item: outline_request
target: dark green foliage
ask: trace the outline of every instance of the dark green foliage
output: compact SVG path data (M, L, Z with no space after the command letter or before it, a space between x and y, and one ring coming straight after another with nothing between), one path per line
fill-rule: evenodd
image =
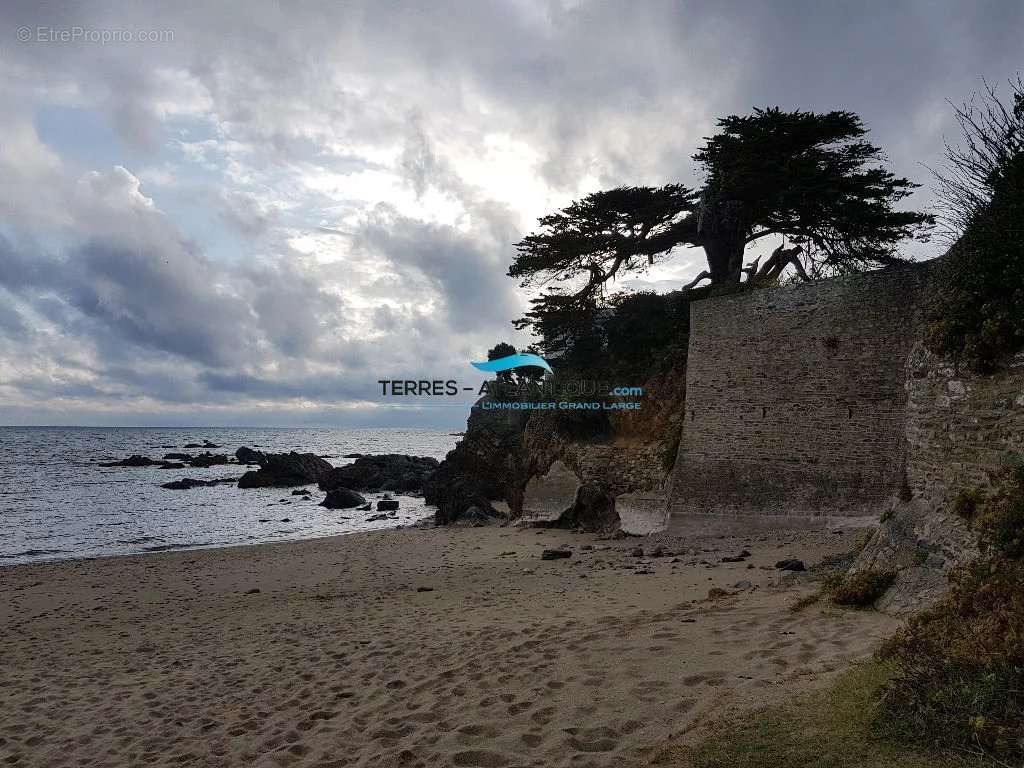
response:
M748 244L767 235L782 235L800 250L790 255L779 252L750 274L752 280L774 280L789 263L803 267L811 277L856 271L898 261L895 246L931 223L931 217L921 213L895 210L894 206L917 186L881 167L882 151L864 138L867 131L857 114L845 111L821 113L756 108L751 115L726 117L718 121L719 133L709 139L694 157L704 168L705 180L699 213L701 221L694 231L682 233L688 242L706 247L712 283L740 281L743 251Z
M966 751L981 750L1018 765L1024 757L1024 568L1022 538L1024 527L1024 473L1019 469L1008 472L996 492L986 499L974 498L974 524L981 538L983 557L952 572L950 595L928 611L915 617L882 649L882 655L894 661L896 672L883 694L879 729L918 741Z
M1024 347L1024 88L1018 80L1014 87L1013 107L1002 105L991 88L983 105L970 104L956 111L963 130L965 147L947 148L950 170L938 177L945 204L947 228L960 237L937 271L927 308L930 323L927 336L928 348L939 354L952 356L977 372L993 371L1003 357Z
M831 601L836 605L852 607L868 607L873 605L893 583L896 573L889 571L862 570L842 578L840 582L832 587L829 591Z
M666 294L647 292L620 294L612 298L609 312L603 325L608 367L614 372L621 371L622 375L641 373L652 368L656 359L663 356L668 348L685 348L688 342L690 298L688 292L679 291Z
M978 489L966 489L958 492L951 503L951 511L959 517L968 521L973 520L979 506L984 500L984 494Z
M566 314L584 316L598 307L608 282L627 272L642 270L665 254L651 249L649 243L664 236L683 214L693 208L696 194L681 185L667 185L663 187L621 187L591 194L556 213L541 218L539 231L529 235L516 244L517 255L508 272L509 277L521 279L523 287L549 285L553 281L570 284L568 289L552 288L531 302L532 310L516 323L518 327L531 326L546 339L556 339L558 329L572 324ZM555 327L538 327L546 323Z
M698 193L678 183L661 187L621 187L592 194L539 221L540 229L517 244L518 253L507 274L522 280L523 287L545 287L516 327L531 327L544 341L548 352L562 352L557 346L568 336L583 336L578 327L593 320L606 305L606 285L625 274L642 270L681 245L703 247L709 268L687 288L709 278L713 286L739 285L745 273L749 284L775 284L789 267L805 280L898 262L896 246L902 240L922 233L933 221L929 215L894 208L916 185L883 169L881 150L864 139L867 131L857 114L841 111L818 113L768 108L720 119L718 134L710 138L695 156L704 173L704 186ZM748 245L771 235L782 241L767 259L744 267L743 258Z

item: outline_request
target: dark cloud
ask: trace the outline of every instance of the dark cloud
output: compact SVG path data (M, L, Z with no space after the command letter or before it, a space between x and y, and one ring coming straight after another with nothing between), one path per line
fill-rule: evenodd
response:
M822 110L842 107L860 113L898 172L924 182L954 129L945 99L967 99L984 77L997 82L1019 69L1024 5L1010 0L965 4L956 0L910 0L901 3L603 2L316 2L285 6L271 0L219 3L43 3L15 0L0 5L0 29L166 30L174 39L158 43L17 43L11 38L0 49L0 96L8 107L0 118L0 289L0 404L11 419L108 419L115 410L133 422L186 420L198 403L211 423L358 419L341 403L360 404L379 375L455 370L509 331L525 300L505 274L516 243L540 214L594 188L626 183L696 182L691 155L721 116L763 105ZM36 110L53 104L101 115L123 143L121 165L81 163L91 148L50 147L35 133ZM632 279L632 286L668 289L700 266L692 251L675 256L676 269ZM377 409L367 420L438 419ZM932 200L927 186L909 201L920 208Z

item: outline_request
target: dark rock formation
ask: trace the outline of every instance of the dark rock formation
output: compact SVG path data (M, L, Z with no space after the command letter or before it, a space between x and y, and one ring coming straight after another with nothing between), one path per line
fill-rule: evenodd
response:
M541 560L552 560L568 558L572 557L572 552L567 550L557 549L544 549L541 555Z
M319 480L320 489L328 491L340 486L361 491L374 491L417 492L423 489L425 480L435 473L439 465L436 459L395 454L362 456L351 464L335 468Z
M243 446L236 451L235 455L239 463L246 464L260 464L266 459L262 452Z
M359 507L366 504L366 499L358 493L347 488L339 487L328 492L325 498L319 505L332 509L346 509L355 507Z
M542 524L546 527L563 528L588 532L611 533L618 530L620 523L613 498L601 485L594 483L585 483L578 486L572 505L561 514L556 520Z
M181 469L185 468L186 464L179 462L167 461L159 464L159 468L164 469Z
M398 500L392 499L382 499L377 502L376 507L377 511L391 511L399 509L399 504Z
M220 478L209 480L204 480L192 478L184 478L160 485L162 488L176 490L184 490L199 487L205 487L238 482L238 478Z
M205 452L189 459L188 462L191 466L202 468L230 463L229 458L223 454L213 454Z
M805 564L800 559L784 559L776 563L775 567L780 570L799 572L802 572L806 570Z
M146 456L138 455L132 455L129 457L120 461L108 462L100 462L98 466L105 467L141 467L161 465L163 462L159 460L154 460Z
M328 462L311 453L297 453L293 451L286 454L261 454L260 469L247 472L239 479L238 488L273 487L288 487L318 482L334 469Z
M425 502L436 506L435 524L445 525L463 521L478 525L490 518L506 517L508 513L497 510L492 502L501 501L512 505L522 494L523 460L523 430L530 413L516 410L488 410L478 406L471 410L464 437L446 457L437 471L424 485ZM492 400L485 396L476 405Z
M189 461L193 458L190 454L182 453L168 453L163 456L163 459L167 461Z

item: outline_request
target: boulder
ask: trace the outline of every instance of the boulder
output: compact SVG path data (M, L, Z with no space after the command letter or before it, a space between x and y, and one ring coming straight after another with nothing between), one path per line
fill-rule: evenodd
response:
M572 556L572 552L567 550L559 549L544 549L541 555L541 560L551 560L569 558Z
M161 485L162 488L176 490L181 490L190 489L198 487L205 487L237 482L237 478L221 478L209 480L204 480L192 478L183 478L183 479L172 481Z
M146 456L138 455L132 455L129 457L120 461L108 462L101 462L98 466L105 467L140 467L161 465L163 462L160 460L155 460Z
M346 488L337 488L328 492L325 498L319 505L332 509L346 509L360 506L366 504L366 500L363 496L356 492Z
M225 454L213 454L205 452L189 459L188 462L191 466L201 468L231 463L229 459Z
M239 463L246 464L262 464L265 460L265 456L262 452L243 446L236 451L235 455Z
M377 511L390 511L399 509L399 504L398 500L392 499L382 499L377 502L376 507Z
M191 461L192 457L190 454L182 453L168 453L163 456L163 460L170 461Z
M239 479L238 488L275 487L287 487L303 485L321 481L333 468L331 464L312 453L297 453L293 451L286 454L261 454L260 469L247 472Z
M372 492L385 490L408 493L422 491L426 480L435 473L439 465L438 460L428 457L420 457L397 454L364 455L348 465L334 468L319 481L320 489L327 491L340 487Z
M780 570L798 572L802 572L806 570L806 566L802 560L790 558L779 561L775 564L775 567Z

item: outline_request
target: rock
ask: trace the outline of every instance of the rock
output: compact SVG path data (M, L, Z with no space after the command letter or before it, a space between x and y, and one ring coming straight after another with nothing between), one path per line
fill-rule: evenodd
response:
M572 552L564 549L544 549L541 555L541 560L552 560L568 558L572 557Z
M733 587L735 589L749 589L753 586L751 582L747 580L741 580L734 584Z
M656 545L649 555L650 557L655 558L661 557L665 556L665 552L664 548L660 545Z
M357 507L366 504L366 500L363 496L356 492L346 488L337 488L328 492L324 500L320 502L320 506L332 509L347 509Z
M297 496L301 495L306 496L311 495L311 490L304 488L302 489L297 489L292 491L290 495Z
M243 446L236 451L235 455L240 464L262 464L265 460L265 456L262 452Z
M192 457L190 454L172 452L164 455L163 458L166 461L191 461Z
M213 449L220 448L221 446L212 442L208 440L204 440L202 448Z
M260 593L260 589L256 588L251 589L247 590L245 594L250 595L254 594L258 594Z
M424 499L427 504L437 505L434 520L436 525L447 525L465 521L474 525L479 523L479 515L483 514L484 518L497 518L502 516L492 505L490 501L491 492L486 484L478 477L462 473L457 464L446 462L427 482L424 489Z
M183 448L188 449L192 449L203 448L205 445L198 443L188 443L183 446Z
M368 511L372 510L372 504L369 502L357 508L361 511Z
M351 464L331 469L319 482L320 488L327 491L337 487L344 487L363 492L387 491L404 492L418 492L423 490L424 482L437 471L439 464L436 459L398 454L362 455Z
M775 565L776 569L787 571L802 572L806 570L805 564L800 559L785 559L777 562Z
M178 462L162 462L157 466L161 469L184 469L186 465L182 463Z
M571 505L554 520L543 524L547 527L554 527L587 532L608 534L620 529L620 520L615 508L614 498L608 493L602 485L595 483L583 483L576 486ZM524 509L527 502L524 498Z
M225 454L212 454L208 452L204 452L191 458L188 463L192 466L201 468L231 463L229 459Z
M392 499L382 499L377 502L376 507L377 511L387 511L399 509L399 501Z
M105 467L134 467L157 466L162 464L163 462L159 460L154 460L146 456L138 455L133 455L120 461L108 462L101 462L98 466Z
M383 513L381 514L373 515L366 518L366 521L370 522L377 521L385 520L389 518L388 514Z
M715 587L709 590L707 597L710 600L714 600L731 595L729 592L723 589Z
M645 553L642 547L638 546L631 550L630 555L631 557L640 558L644 557Z
M434 587L429 587L421 586L417 588L417 592L420 593L426 592L430 592L434 591Z
M342 458L347 459L356 459L360 458L364 455L360 453L351 453L347 454L343 454Z
M287 454L261 454L260 470L246 472L239 480L238 488L271 487L284 487L302 485L318 482L334 469L329 463L312 453L297 453L293 451Z
M162 488L176 490L181 490L190 489L198 487L205 487L238 482L236 478L221 478L209 480L204 480L186 477L182 479L166 483L161 485Z
M286 517L281 519L280 522L285 523L289 523L293 521L291 519Z

